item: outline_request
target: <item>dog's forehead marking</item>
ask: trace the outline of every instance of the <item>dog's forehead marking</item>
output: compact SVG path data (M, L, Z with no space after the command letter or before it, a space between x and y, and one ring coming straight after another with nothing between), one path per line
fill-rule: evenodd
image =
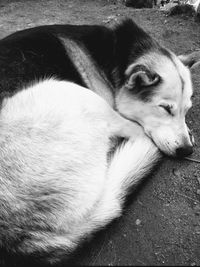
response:
M182 108L185 110L187 110L192 106L191 97L193 93L193 89L192 84L190 72L188 68L183 64L177 56L173 55L172 59L174 64L175 64L177 71L177 72L179 75L182 85Z
M153 68L160 74L163 78L165 82L167 87L163 87L163 98L167 93L167 98L171 98L174 100L176 95L176 98L178 102L178 108L179 106L181 112L185 113L192 105L191 101L191 97L193 93L191 78L190 72L188 68L182 63L178 57L169 50L168 51L167 49L168 53L154 55L154 64Z
M178 71L177 72L177 67L173 60L172 61L172 56L167 54L157 54L151 64L151 68L153 68L161 77L163 81L163 86L162 87L163 97L170 98L168 99L172 98L174 99L179 97L182 92L183 85L183 80Z
M127 72L130 74L133 68L138 64L144 65L148 67L148 69L154 72L159 74L163 81L162 85L160 87L161 90L159 95L157 94L154 96L158 98L158 95L161 99L165 99L167 101L176 101L179 109L181 112L183 109L183 113L191 107L191 97L193 92L192 87L190 72L187 67L183 65L183 64L177 56L169 50L163 48L160 50L154 51L150 51L149 53L139 57L137 61L132 64L127 68ZM163 54L163 50L166 51L168 52L164 53Z

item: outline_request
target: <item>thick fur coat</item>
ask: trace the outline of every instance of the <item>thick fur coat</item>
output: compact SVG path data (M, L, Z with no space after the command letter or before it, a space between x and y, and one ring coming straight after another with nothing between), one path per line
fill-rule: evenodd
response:
M192 144L184 118L191 105L192 87L190 73L186 65L191 66L198 61L199 53L192 57L177 57L170 51L161 46L131 20L127 20L112 28L101 26L85 26L61 25L43 26L14 33L0 41L0 152L0 259L1 265L12 257L23 256L34 256L38 259L44 259L51 263L57 262L75 249L82 240L120 215L125 198L130 189L146 176L160 157L160 153L156 145L165 153L171 155L185 155L192 152ZM110 158L110 140L114 135L131 139L121 144ZM140 123L141 127L132 122Z

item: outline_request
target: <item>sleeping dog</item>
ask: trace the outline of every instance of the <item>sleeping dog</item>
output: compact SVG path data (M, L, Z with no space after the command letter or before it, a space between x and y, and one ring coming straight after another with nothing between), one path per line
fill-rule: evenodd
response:
M111 28L100 26L85 26L62 25L42 26L17 32L0 41L0 92L1 100L14 94L27 83L47 77L54 77L58 79L70 81L93 90L105 98L125 118L138 122L143 128L145 132L166 155L183 157L192 153L192 143L185 120L185 115L191 106L192 86L189 69L183 63L191 67L199 60L200 56L198 52L188 56L177 57L170 51L161 46L131 20L128 19Z
M0 167L1 176L0 183L1 222L0 245L4 251L1 256L18 254L43 256L52 264L69 253L79 244L82 239L120 215L125 197L130 188L149 172L160 156L158 149L151 140L166 154L174 156L186 156L192 152L192 144L185 121L185 115L191 106L192 86L189 70L182 62L191 67L198 61L199 53L178 58L170 51L162 47L132 21L128 20L111 29L101 26L70 26L65 25L45 26L18 32L0 41L1 100L0 151L1 162ZM111 145L109 141L112 136L119 136L131 139L127 143L123 143L114 153L111 159L107 157Z

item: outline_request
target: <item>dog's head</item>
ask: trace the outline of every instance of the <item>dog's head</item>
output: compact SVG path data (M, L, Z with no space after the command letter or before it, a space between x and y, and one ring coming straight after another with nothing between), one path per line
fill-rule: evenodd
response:
M177 57L171 51L161 49L163 50L153 51L148 53L140 57L132 64L130 64L125 73L126 77L126 83L120 88L116 98L116 106L119 112L126 118L137 121L141 125L143 126L145 132L165 154L172 156L184 157L192 153L193 149L193 139L187 126L185 120L186 115L192 104L191 98L193 93L190 71L187 66L192 67L195 62L199 59L199 53L197 53L196 58L194 55Z

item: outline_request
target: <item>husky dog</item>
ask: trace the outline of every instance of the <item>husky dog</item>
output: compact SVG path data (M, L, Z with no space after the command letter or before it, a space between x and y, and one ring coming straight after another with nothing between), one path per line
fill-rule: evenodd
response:
M52 25L38 27L17 32L0 41L0 91L1 101L6 96L12 96L26 84L45 77L57 77L58 79L70 81L93 90L102 96L124 117L137 122L143 127L145 132L164 153L171 156L183 157L192 153L193 145L185 120L185 115L191 106L192 84L189 70L187 66L191 67L200 60L200 52L178 58L175 54L161 46L131 20L128 19L113 27L95 26Z
M185 115L191 106L192 86L189 70L182 62L191 67L199 61L199 53L178 57L168 50L162 47L132 21L128 20L112 28L100 26L76 26L64 25L44 26L15 33L0 41L0 93L1 99L0 130L0 205L0 247L4 250L0 255L35 255L39 258L43 256L52 264L73 250L81 240L120 215L124 200L130 188L149 172L160 157L159 149L171 156L186 156L192 152L192 144L185 121ZM108 156L111 136L120 136L131 139L116 149L111 159ZM57 77L41 81L46 77ZM38 79L39 83L29 85Z

